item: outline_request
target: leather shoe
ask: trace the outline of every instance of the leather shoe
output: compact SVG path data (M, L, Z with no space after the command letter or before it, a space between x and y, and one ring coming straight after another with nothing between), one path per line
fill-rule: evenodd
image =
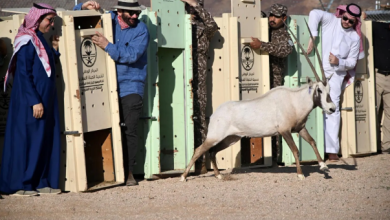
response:
M331 162L338 162L339 160L339 158L337 154L333 154L329 153L328 156L328 160Z

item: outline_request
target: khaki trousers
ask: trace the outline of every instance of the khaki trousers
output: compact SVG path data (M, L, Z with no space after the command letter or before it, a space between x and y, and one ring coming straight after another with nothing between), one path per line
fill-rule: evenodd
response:
M377 113L379 113L379 110L382 103L383 105L383 118L384 116L382 127L383 136L382 145L382 150L386 150L390 148L390 75L388 76L378 73L376 73L376 98L378 108L377 109ZM380 124L382 120L379 114L378 115L378 123Z

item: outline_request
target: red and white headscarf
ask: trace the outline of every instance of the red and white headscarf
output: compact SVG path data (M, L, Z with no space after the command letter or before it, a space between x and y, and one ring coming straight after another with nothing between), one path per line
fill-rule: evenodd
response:
M350 15L346 15L347 17L352 18L351 16L355 17L357 21L353 27L353 28L357 33L360 37L360 42L359 55L358 59L360 59L364 58L364 51L362 34L361 29L362 23L360 17L361 13L361 9L355 4L350 4L348 5L341 5L337 7L335 15L336 17L341 18L342 18L343 14L349 10L350 13L347 13ZM359 16L354 16L354 15L358 15ZM348 10L347 8L348 6Z
M353 27L354 30L356 31L360 38L360 45L358 59L359 60L364 58L364 51L362 34L361 29L362 23L360 18L361 14L361 10L360 7L355 4L350 4L348 5L341 5L337 7L335 15L336 17L340 18L347 12L349 13L345 15L350 18L355 17L357 21ZM342 87L343 89L347 87L353 83L355 77L355 73L356 65L355 68L347 71L347 74L344 80Z
M130 27L129 26L126 22L124 22L122 17L119 15L117 16L118 22L122 30Z
M5 77L4 84L4 90L5 92L7 83L11 81L15 72L16 66L16 62L15 55L19 50L22 46L26 45L30 40L34 46L38 56L42 63L49 78L51 75L51 69L48 56L43 44L38 37L35 32L38 28L40 23L38 23L40 17L46 14L56 14L56 10L54 8L47 4L42 3L38 3L33 6L25 17L23 24L20 27L14 41L14 51Z

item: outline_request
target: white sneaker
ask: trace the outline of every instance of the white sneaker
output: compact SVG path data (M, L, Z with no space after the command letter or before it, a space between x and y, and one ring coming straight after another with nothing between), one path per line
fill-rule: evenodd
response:
M37 196L38 194L38 192L36 191L30 191L20 190L14 193L15 194L10 194L10 196L17 196L26 197Z
M43 194L60 194L61 192L61 190L59 189L53 189L49 187L43 187L45 188L37 189L37 190L40 195Z

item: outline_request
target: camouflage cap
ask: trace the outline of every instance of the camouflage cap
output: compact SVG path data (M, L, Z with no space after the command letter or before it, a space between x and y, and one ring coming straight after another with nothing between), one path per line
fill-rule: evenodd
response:
M286 6L276 3L271 6L270 14L272 14L276 16L282 16L283 14L286 15L288 10Z

